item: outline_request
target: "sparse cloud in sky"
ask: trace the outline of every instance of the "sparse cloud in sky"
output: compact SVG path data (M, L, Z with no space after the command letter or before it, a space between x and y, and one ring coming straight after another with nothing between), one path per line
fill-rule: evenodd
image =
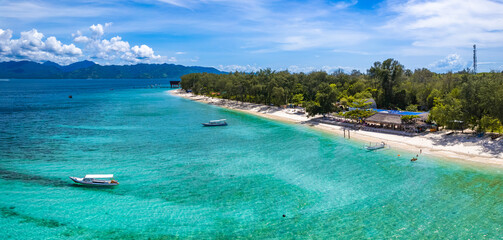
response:
M332 73L336 71L341 70L347 73L350 73L351 71L357 69L353 67L341 66L324 66L317 68L318 67L307 66L309 67L303 66L305 67L293 65L287 68L288 71L293 72L302 72L307 73L315 71L324 71L328 73Z
M500 66L503 53L503 2L499 0L380 0L376 1L356 0L317 1L255 0L236 1L226 0L161 0L113 1L76 0L70 2L51 0L45 1L25 0L0 0L0 27L3 31L0 56L5 60L31 59L36 61L53 60L61 63L87 59L103 63L128 64L143 62L173 62L189 65L195 62L199 65L219 67L223 70L256 69L255 63L275 70L290 69L321 69L325 66L352 66L360 70L366 69L375 62L394 57L408 68L436 67L437 71L447 71L439 65L444 58L454 53L462 59L471 59L473 43L482 50L478 60L482 62L495 62L495 64L481 64L479 70L486 71ZM43 36L37 50L15 47L11 41L23 38L20 34L35 31Z
M217 65L219 66L215 66L215 68L221 71L228 72L255 72L260 70L261 69L265 69L262 67L260 67L256 65Z
M453 47L468 47L476 42L479 46L490 47L503 47L503 2L499 1L485 0L435 0L431 1L408 1L404 3L390 4L390 10L398 15L391 19L384 27L393 32L398 36L412 41L412 45L419 48L428 47L450 48Z
M451 71L459 71L467 68L468 67L468 63L462 59L460 55L456 54L450 54L444 58L433 63L427 66L433 70L442 72Z
M303 66L292 65L285 68L274 69L280 71L286 70L290 72L298 73L300 72L309 73L315 71L324 71L328 73L331 73L338 70L341 70L348 73L355 69L354 67L336 66L323 66L321 67ZM221 65L215 66L218 70L228 72L256 72L266 68L268 68L256 65Z

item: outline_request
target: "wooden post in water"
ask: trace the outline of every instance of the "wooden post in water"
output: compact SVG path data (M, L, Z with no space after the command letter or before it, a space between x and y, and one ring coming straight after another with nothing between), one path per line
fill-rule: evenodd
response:
M348 139L350 139L350 129L348 129Z
M343 128L344 136L345 139L346 137L346 130L347 129Z

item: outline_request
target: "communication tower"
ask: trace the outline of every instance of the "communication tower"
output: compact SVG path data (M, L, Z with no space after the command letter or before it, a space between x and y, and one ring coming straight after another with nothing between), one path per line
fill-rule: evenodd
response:
M474 43L473 48L473 73L476 74L477 72L477 61L476 50L476 46Z

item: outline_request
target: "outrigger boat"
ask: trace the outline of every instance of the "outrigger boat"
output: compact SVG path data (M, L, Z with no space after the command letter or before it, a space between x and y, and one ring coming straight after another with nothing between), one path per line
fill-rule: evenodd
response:
M221 119L219 120L211 120L210 122L206 123L202 123L204 127L205 126L227 126L226 119Z
M89 174L84 177L85 178L70 177L70 179L77 183L85 185L106 186L115 186L120 184L117 181L113 179L113 174ZM108 180L103 180L106 179Z
M380 144L376 144L375 146L370 145L365 147L367 150L372 151L384 148L386 145L386 143L382 142Z

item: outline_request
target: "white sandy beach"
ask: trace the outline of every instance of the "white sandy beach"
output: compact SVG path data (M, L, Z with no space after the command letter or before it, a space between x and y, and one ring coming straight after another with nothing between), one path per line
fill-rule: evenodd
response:
M412 137L358 130L351 130L351 139L368 143L384 142L392 148L404 150L411 153L406 157L412 157L421 152L422 155L430 155L480 165L503 167L503 141L499 139L493 140L489 137L483 137L479 138L469 134L459 134L447 135L445 131L421 135ZM339 126L321 123L309 124L309 119L306 114L292 113L291 110L270 106L209 97L197 95L180 90L167 91L173 95L196 101L220 106L226 108L241 111L271 119L282 121L295 124L304 124L323 131L339 135L343 135L343 128Z

